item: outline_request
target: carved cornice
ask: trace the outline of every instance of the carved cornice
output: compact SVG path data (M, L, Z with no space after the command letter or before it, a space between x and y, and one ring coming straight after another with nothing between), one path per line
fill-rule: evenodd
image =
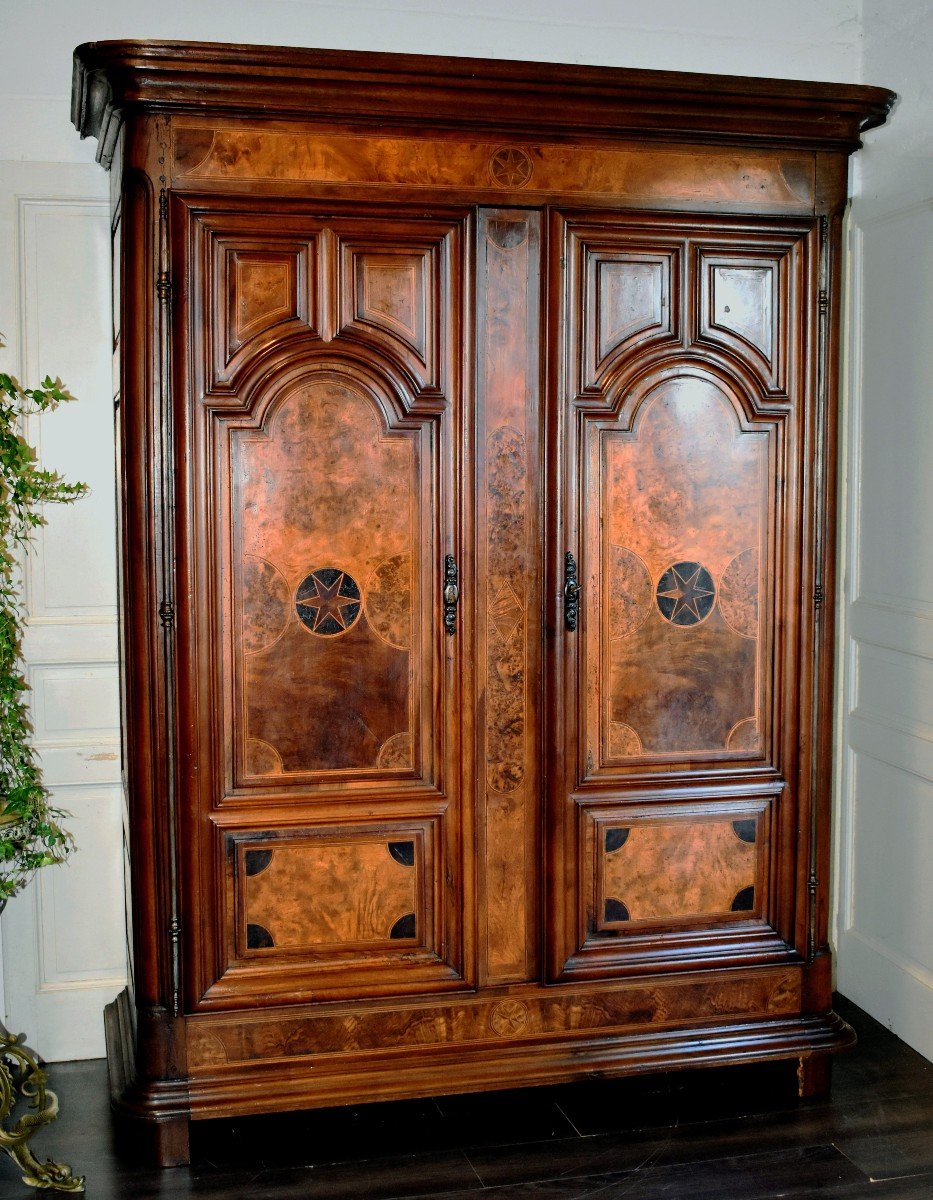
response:
M99 138L98 160L108 166L124 114L138 109L219 115L248 115L395 130L483 130L509 136L615 140L626 137L763 146L790 145L850 152L860 145L859 133L883 123L896 97L886 89L866 86L514 61L186 42L109 41L83 44L74 53L72 118L81 135Z

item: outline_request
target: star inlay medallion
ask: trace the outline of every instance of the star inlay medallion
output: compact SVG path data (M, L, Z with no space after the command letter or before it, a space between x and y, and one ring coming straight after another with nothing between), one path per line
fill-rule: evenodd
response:
M495 182L503 187L521 188L527 184L533 172L533 165L525 151L517 147L503 147L496 151L491 158L489 166L490 174Z
M358 620L362 606L361 594L358 586L351 576L336 568L324 568L313 571L303 580L296 594L296 611L303 625L313 633L328 636L345 632Z
M697 624L708 616L715 602L715 586L708 570L696 562L680 562L672 565L660 579L656 592L657 605L662 615L674 625L687 626Z

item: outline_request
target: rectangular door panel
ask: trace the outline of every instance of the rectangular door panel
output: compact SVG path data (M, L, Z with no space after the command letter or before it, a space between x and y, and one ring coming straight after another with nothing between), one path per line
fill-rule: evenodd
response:
M186 528L199 531L181 548L180 569L194 603L178 628L185 719L182 786L199 807L199 836L184 852L197 923L184 932L189 966L202 1005L245 1002L258 991L281 998L378 994L461 984L465 965L462 755L457 744L463 612L456 610L453 634L445 626L442 596L446 554L458 554L455 481L464 459L458 363L462 356L463 218L317 215L286 206L276 215L240 204L187 210L193 312L215 313L213 333L193 319L182 355L191 441L177 452L205 465L195 476L206 481L182 496Z
M663 803L651 793L633 790L617 801L577 797L581 854L581 885L574 967L584 972L606 967L641 972L678 957L685 963L715 954L771 955L784 944L775 936L777 843L773 833L779 826L786 797L780 784L758 793L712 797L699 791L691 797Z
M549 879L548 921L549 971L553 978L788 955L795 928L792 895L797 882L794 800L798 756L795 639L799 618L797 554L806 534L801 505L800 422L809 401L809 380L797 331L808 285L812 226L637 216L554 216L551 228L556 320L565 331L554 366L558 420L551 451L562 468L556 498L552 569L558 596L550 705Z
M769 433L745 428L732 396L719 382L686 364L658 381L639 401L630 429L591 420L586 427L588 517L583 555L600 590L587 598L585 669L594 670L585 736L604 775L640 760L713 759L760 753L760 730L769 728L768 692L761 687L768 637L762 636L759 600L763 569L770 556Z
M378 391L343 369L316 369L277 397L266 413L260 430L231 430L229 452L233 597L232 658L238 707L232 714L235 753L234 778L241 785L387 778L425 766L432 775L430 740L425 747L420 717L433 686L415 631L438 634L430 579L439 551L431 524L430 494L431 430L392 431Z

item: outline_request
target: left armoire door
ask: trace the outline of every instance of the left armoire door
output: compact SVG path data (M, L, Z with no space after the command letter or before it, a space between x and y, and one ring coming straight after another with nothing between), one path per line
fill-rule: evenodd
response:
M180 198L171 213L173 276L189 282L173 313L175 552L178 605L176 704L183 910L182 942L187 1009L312 998L399 994L461 987L472 971L464 930L471 899L463 868L464 794L459 743L463 657L470 615L450 585L462 567L464 425L461 396L465 215L324 214L289 205L226 200L217 207Z

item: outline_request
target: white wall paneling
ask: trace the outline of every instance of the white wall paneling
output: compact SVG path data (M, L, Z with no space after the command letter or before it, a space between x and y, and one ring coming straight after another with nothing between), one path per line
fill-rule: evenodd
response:
M841 710L838 783L837 902L838 987L928 1057L933 1057L933 888L929 859L933 838L933 550L933 337L933 137L929 113L933 96L928 66L933 49L933 11L921 0L905 0L897 5L866 0L863 11L864 79L893 87L902 95L888 127L868 136L866 149L856 161L857 185L850 226L847 485L845 519Z
M126 982L115 600L113 407L111 394L109 220L105 176L86 167L57 168L20 162L4 172L0 201L3 276L10 282L0 320L8 345L5 365L31 385L47 374L60 375L78 401L28 423L27 436L37 446L41 463L90 484L90 494L72 506L50 506L22 570L28 623L25 644L35 741L54 802L66 810L80 849L65 867L44 870L3 915L4 1002L7 1022L49 1059L97 1056L103 1052L101 1009Z

